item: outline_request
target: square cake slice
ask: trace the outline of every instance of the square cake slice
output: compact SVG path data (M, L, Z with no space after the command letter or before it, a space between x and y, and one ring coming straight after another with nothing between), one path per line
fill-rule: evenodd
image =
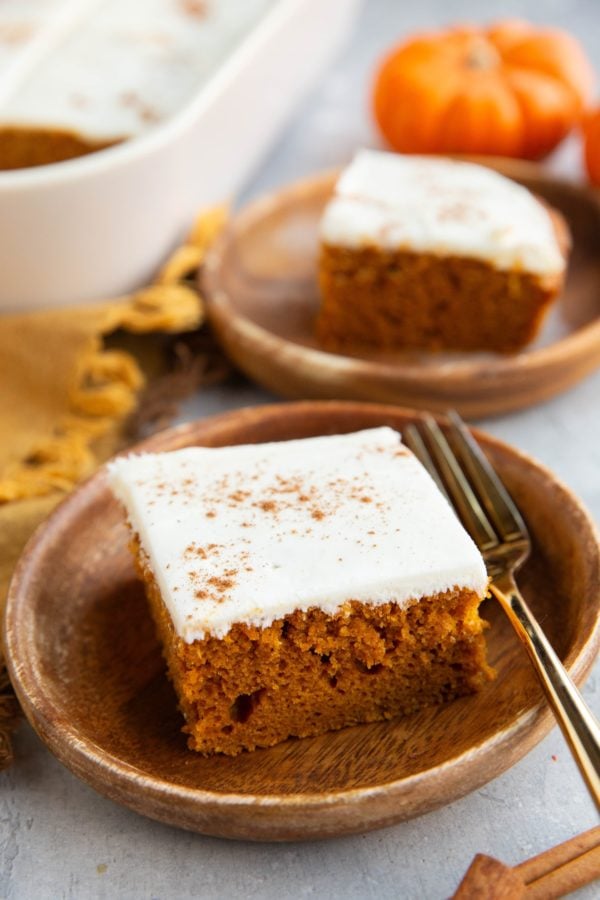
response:
M317 321L317 338L326 349L347 351L369 349L392 351L407 349L513 352L528 344L535 336L552 301L561 290L565 276L568 233L561 216L542 203L524 187L485 166L441 158L410 156L362 150L341 176L321 219L319 275L321 306Z
M383 427L350 434L216 449L198 448L120 458L109 464L110 485L126 510L138 564L193 750L231 754L356 724L391 718L477 690L490 677L478 607L487 590L484 561L434 482L392 429Z

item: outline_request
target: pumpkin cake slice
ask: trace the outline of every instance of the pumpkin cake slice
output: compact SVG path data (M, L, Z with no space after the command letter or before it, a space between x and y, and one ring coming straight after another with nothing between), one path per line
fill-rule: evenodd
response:
M533 340L551 303L562 288L566 267L567 229L560 215L539 202L527 189L484 166L441 158L410 156L363 150L342 174L322 217L319 274L321 306L317 322L317 336L323 347L333 350L373 349L393 351L406 349L515 352Z
M206 754L218 752L229 754L360 723L389 719L478 690L490 676L478 607L486 592L487 578L483 560L434 482L392 429L383 427L351 434L217 449L197 448L116 459L109 467L110 485L127 512L134 552L186 724L190 748Z

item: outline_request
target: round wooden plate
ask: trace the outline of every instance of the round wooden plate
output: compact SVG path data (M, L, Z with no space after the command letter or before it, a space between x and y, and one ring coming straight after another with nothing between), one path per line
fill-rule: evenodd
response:
M27 717L40 736L62 762L101 793L147 816L205 834L256 840L283 840L329 837L387 825L436 808L484 784L517 761L551 729L552 721L527 658L498 606L488 600L483 615L492 623L488 634L489 654L499 676L479 694L398 721L357 727L231 757L204 758L187 749L180 716L131 559L123 516L109 489L102 469L68 498L32 538L14 574L6 614L5 643L10 674ZM534 536L534 551L519 580L527 598L574 679L580 683L593 662L600 640L600 552L593 526L576 499L543 468L500 442L479 436L523 510ZM237 411L161 433L141 446L147 450L169 450L196 444L212 446L310 436L388 424L400 430L419 414L398 408L356 403L307 402Z
M594 190L557 178L535 164L511 160L482 161L525 185L563 213L572 232L573 248L565 292L548 317L539 339L518 355L410 353L353 358L320 350L312 332L319 301L316 277L319 219L338 173L325 173L292 185L250 205L239 214L208 256L201 278L211 321L227 354L249 377L277 394L292 398L326 398L378 401L440 411L455 407L467 419L499 414L539 402L570 387L600 365L600 201Z

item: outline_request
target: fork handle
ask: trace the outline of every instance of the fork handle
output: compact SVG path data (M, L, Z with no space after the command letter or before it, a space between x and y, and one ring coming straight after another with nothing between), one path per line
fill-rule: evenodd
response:
M550 705L597 807L600 812L600 726L586 704L521 595L511 574L508 573L493 580L489 590L500 603L525 647L541 682Z

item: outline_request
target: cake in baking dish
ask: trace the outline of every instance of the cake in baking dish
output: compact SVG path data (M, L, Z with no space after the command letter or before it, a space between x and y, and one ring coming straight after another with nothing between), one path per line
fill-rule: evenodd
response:
M393 351L407 349L515 352L533 340L551 303L561 290L565 274L568 237L563 219L523 187L485 166L442 158L410 156L363 150L342 174L321 219L319 275L321 305L317 323L317 336L326 349L343 350L370 348Z
M180 110L208 80L269 8L273 7L275 0L108 0L4 0L0 5L0 169L23 168L80 156L143 133Z
M219 752L234 755L242 750L273 745L291 736L301 737L406 714L478 690L490 675L478 609L488 584L482 558L437 487L394 430L385 427L344 435L216 449L196 448L116 459L109 467L110 486L126 510L133 549L185 721L190 747L205 754Z

